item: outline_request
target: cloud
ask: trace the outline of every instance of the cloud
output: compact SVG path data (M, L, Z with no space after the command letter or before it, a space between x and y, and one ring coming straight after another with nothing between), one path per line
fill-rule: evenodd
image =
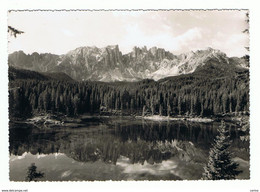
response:
M131 25L127 25L126 28L126 33L124 37L124 38L120 44L120 49L125 53L131 51L132 47L137 46L141 47L146 45L149 49L150 48L155 46L164 48L168 50L172 50L177 49L177 45L173 36L170 34L166 32L159 32L155 34L147 34L142 30L138 24L135 24Z
M125 11L107 12L109 11L79 12L75 11L71 12L23 12L13 12L9 13L8 24L26 33L20 35L16 38L10 38L9 49L10 53L14 51L22 50L27 53L38 52L48 52L56 54L63 54L71 50L81 46L92 46L103 47L113 44L119 44L120 50L124 53L130 52L134 46L142 46L146 45L149 48L155 46L164 48L177 54L191 50L202 49L209 47L220 49L230 55L242 56L246 53L245 46L248 46L248 34L243 34L242 31L249 26L245 23L245 11Z
M194 28L190 29L183 34L179 36L176 37L177 40L181 42L185 42L190 41L197 39L200 39L202 37L201 33L201 29L196 27L197 28Z
M234 56L243 56L248 53L245 47L249 46L249 39L247 34L241 33L234 34L229 36L225 36L225 34L218 33L217 37L221 37L222 41L219 40L219 38L214 38L212 41L212 47L214 47L221 50L226 53L227 53L227 55L231 57Z
M195 27L195 28L190 29L185 32L184 34L180 35L175 38L178 45L178 49L175 51L183 51L188 49L192 50L193 49L197 49L197 46L201 44L199 43L198 43L202 38L202 30L199 28Z
M150 48L154 46L165 48L167 50L176 52L180 52L182 51L195 49L199 45L197 42L202 39L202 30L199 28L195 27L188 30L184 33L180 35L175 37L174 35L166 31L161 31L155 34L145 34L137 24L133 25L129 25L125 27L127 32L120 46L120 47L125 53L130 51L132 50L128 50L128 47L139 46L139 47L146 46Z

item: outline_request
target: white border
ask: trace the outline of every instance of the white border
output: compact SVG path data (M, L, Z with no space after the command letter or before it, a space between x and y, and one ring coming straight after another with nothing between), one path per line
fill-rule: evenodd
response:
M101 190L116 191L161 191L165 190L176 191L242 191L248 192L254 189L260 190L259 173L260 155L258 145L259 147L260 126L258 126L258 111L256 110L260 108L259 85L259 70L260 64L259 59L260 29L259 31L260 21L259 6L256 1L251 0L206 0L151 0L139 0L119 1L115 0L111 1L107 0L84 1L76 0L71 1L65 0L36 0L6 0L3 4L1 0L0 25L0 99L1 97L0 109L0 190L11 189L28 189L28 191L97 191ZM223 9L250 9L250 54L251 58L250 69L250 95L251 125L250 129L251 143L251 149L250 170L251 180L221 181L179 181L139 182L132 181L128 182L45 182L32 183L18 182L9 182L8 131L8 101L7 54L7 10L12 9Z

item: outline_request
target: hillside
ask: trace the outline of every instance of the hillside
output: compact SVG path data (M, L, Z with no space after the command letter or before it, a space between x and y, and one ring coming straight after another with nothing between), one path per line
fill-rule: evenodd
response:
M59 81L74 81L71 77L64 73L60 72L54 72L50 73L44 72L39 72L23 69L13 68L15 67L10 66L8 72L9 81L16 80L39 80L46 81L50 80Z

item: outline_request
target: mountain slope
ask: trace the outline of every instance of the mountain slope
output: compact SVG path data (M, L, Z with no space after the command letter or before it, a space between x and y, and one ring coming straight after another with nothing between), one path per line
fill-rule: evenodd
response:
M85 80L109 82L118 81L136 81L144 79L151 79L158 80L166 77L192 73L203 66L210 63L221 66L224 72L228 68L248 68L249 66L248 58L228 58L224 52L210 48L204 50L200 50L179 55L175 55L161 48L154 47L148 50L146 47L141 48L135 47L133 49L130 53L123 55L120 51L118 45L104 47L103 48L91 47L81 47L71 51L64 55L42 54L34 53L30 55L26 55L21 51L13 53L9 55L9 65L11 66L42 72L63 72L77 80Z
M74 81L73 79L66 74L61 72L47 73L49 72L39 72L28 70L15 68L11 66L10 65L8 72L9 81L14 80L30 79L31 80L44 80L42 81L49 80L67 81Z

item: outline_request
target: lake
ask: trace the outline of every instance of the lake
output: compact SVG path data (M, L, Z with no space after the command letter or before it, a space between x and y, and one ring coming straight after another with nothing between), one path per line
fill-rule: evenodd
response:
M27 175L28 168L33 162L37 167L37 171L44 172L44 177L39 181L82 181L105 180L196 180L201 178L203 172L203 168L207 162L209 150L216 135L220 122L203 123L183 121L166 121L160 122L134 118L130 117L88 117L77 123L71 124L71 127L61 125L50 128L46 126L35 127L35 125L22 122L10 123L9 149L10 153L10 181L24 181ZM239 170L244 171L236 177L239 179L249 179L249 141L242 139L245 134L236 123L226 122L232 141L230 149L233 153L233 160L239 163Z

